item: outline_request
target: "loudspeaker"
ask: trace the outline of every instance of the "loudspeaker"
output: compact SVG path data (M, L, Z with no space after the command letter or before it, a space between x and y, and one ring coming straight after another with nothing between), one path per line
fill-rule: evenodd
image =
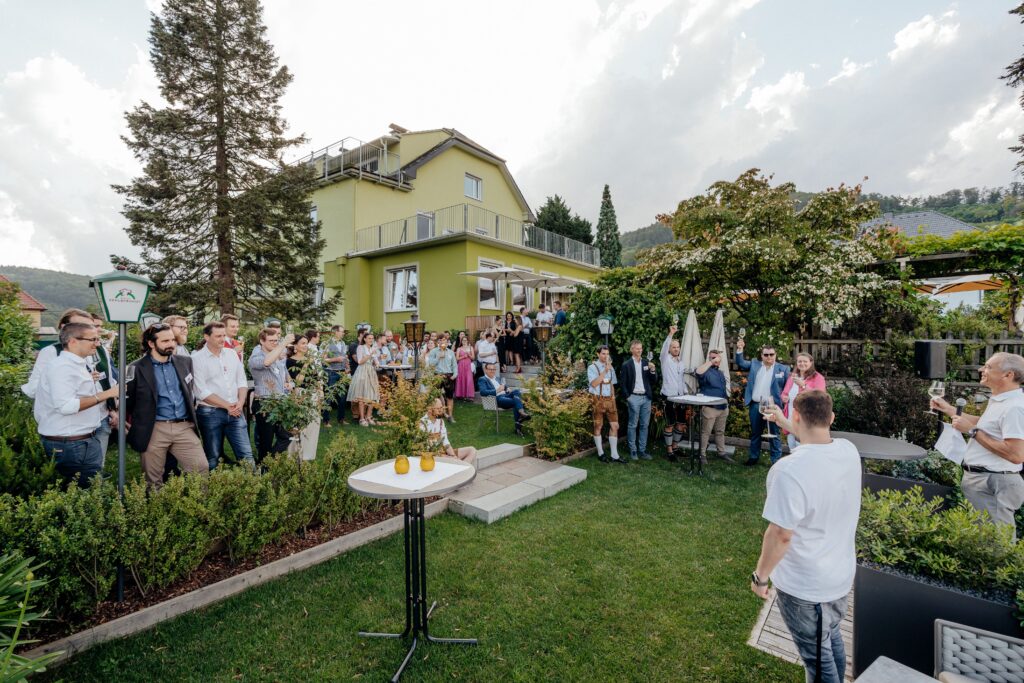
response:
M946 342L929 340L914 340L914 366L916 375L922 379L937 380L944 379L946 374Z

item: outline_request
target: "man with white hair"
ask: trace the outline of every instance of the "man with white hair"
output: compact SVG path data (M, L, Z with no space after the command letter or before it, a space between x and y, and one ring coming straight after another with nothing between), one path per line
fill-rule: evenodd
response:
M962 466L963 470L961 487L966 498L976 508L987 512L993 523L1008 525L1015 532L1015 514L1024 502L1024 480L1020 475L1024 461L1024 393L1020 390L1024 379L1024 358L1020 355L1001 352L992 355L981 369L981 384L990 388L993 393L982 416L956 415L956 409L943 399L932 398L931 404L933 408L953 418L951 426L970 437Z

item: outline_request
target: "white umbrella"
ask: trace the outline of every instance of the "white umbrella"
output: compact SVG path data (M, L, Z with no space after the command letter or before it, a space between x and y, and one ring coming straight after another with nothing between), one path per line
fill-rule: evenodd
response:
M519 283L526 287L546 289L555 288L573 288L579 284L588 284L584 281L569 277L545 276L534 276L529 279Z
M688 313L682 337L681 356L685 370L693 373L704 361L703 348L695 312L691 308ZM689 394L696 393L698 389L698 382L695 374L686 374L685 380Z
M727 345L725 336L724 317L723 311L720 308L716 313L712 329L709 338L709 342L708 351L715 350L720 351L721 358L720 369L725 376L727 393L729 393L731 388L731 382L728 361Z
M511 267L501 267L490 269L483 269L459 273L461 275L488 279L497 282L503 282L520 284L524 281L529 280L536 279L537 275L529 271Z

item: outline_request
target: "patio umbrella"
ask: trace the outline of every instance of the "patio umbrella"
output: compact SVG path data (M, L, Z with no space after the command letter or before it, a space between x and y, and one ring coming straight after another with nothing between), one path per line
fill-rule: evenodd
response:
M938 295L962 292L995 290L1003 288L1003 281L993 278L991 274L982 274L980 275L969 275L956 278L938 287L933 291L933 295Z
M716 313L709 339L708 351L717 350L721 351L721 359L720 370L725 375L727 393L731 390L731 383L728 362L727 344L725 335L724 318L723 312L720 308Z
M537 279L537 275L532 272L512 267L500 267L497 268L463 272L458 274L467 276L487 279L497 282L520 284L524 281L528 280Z
M517 284L521 284L526 287L542 289L562 288L563 289L574 288L578 285L583 284L587 284L586 281L568 277L546 276L534 276L529 279Z
M696 393L698 389L698 382L696 376L689 373L695 371L704 361L704 356L701 338L695 313L691 308L688 313L682 337L681 350L681 356L684 367L688 374L684 377L689 393Z

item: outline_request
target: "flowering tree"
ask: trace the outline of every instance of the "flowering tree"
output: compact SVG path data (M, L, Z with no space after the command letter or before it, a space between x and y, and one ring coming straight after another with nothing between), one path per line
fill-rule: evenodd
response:
M759 169L749 169L733 182L719 181L705 194L682 201L674 213L657 217L672 228L678 241L642 252L640 266L654 285L671 297L698 307L712 308L724 304L735 310L759 342L779 342L787 330L804 329L813 322L834 326L856 314L864 297L884 286L882 276L862 269L885 252L884 242L871 236L858 239L858 224L877 215L877 204L859 201L861 186L830 188L813 196L804 208L797 211L792 196L796 188L791 182L771 186L771 176L761 175Z

